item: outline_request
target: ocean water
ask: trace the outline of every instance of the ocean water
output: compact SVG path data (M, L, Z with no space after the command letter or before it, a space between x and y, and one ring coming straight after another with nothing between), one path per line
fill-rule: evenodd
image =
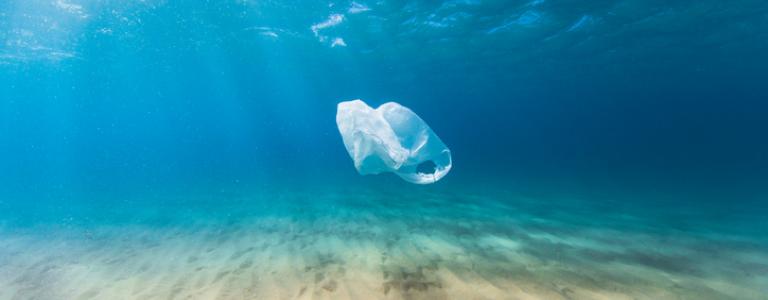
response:
M768 2L757 0L716 1L556 0L342 1L248 0L0 0L0 299L719 299L768 299ZM419 114L451 150L454 168L443 180L431 185L412 185L391 174L358 176L334 122L337 103L359 98L375 106L394 100Z

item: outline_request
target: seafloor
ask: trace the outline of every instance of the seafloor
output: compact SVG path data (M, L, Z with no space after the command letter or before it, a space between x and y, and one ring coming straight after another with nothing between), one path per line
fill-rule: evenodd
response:
M100 199L48 201L3 201L0 222L0 299L561 299L768 299L768 248L758 215L700 204L690 206L615 199L592 200L548 195L528 195L490 186L479 187L411 188L405 191L387 188L256 188L252 190L114 195L114 199Z

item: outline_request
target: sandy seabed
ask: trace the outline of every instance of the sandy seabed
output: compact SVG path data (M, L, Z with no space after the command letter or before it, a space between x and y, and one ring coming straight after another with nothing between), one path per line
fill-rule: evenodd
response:
M0 299L452 299L768 299L768 253L765 240L714 226L710 228L696 222L706 222L706 214L676 213L645 213L635 208L617 208L612 203L530 198L505 192L476 194L461 191L412 193L408 195L360 190L303 192L242 193L132 201L67 208L64 213L52 208L40 213L46 221L30 222L4 221L0 227Z

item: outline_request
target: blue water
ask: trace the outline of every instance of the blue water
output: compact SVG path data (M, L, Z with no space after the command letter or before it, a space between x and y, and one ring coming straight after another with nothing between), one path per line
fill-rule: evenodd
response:
M0 299L238 299L247 298L410 299L590 299L609 298L766 299L768 280L768 127L768 2L756 0L727 1L502 1L480 0L424 1L192 1L12 0L0 2ZM390 174L358 176L335 124L336 103L359 98L375 106L394 100L416 111L452 150L452 172L435 185L413 186Z

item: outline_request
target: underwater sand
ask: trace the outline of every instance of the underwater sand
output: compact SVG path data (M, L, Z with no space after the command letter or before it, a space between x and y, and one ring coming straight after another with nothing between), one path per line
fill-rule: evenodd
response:
M0 299L460 299L765 299L768 292L768 249L764 234L752 235L731 230L729 224L739 228L755 220L740 215L720 222L708 222L718 209L663 209L649 204L646 210L610 202L539 198L501 191L464 189L440 190L414 188L408 195L372 189L235 192L165 196L75 204L68 207L28 203L29 207L4 207L0 224ZM35 214L37 222L24 222Z

